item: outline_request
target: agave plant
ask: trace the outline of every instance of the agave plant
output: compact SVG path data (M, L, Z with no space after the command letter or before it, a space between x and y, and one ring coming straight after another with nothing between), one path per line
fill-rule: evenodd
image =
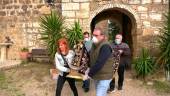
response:
M135 65L135 69L137 73L137 77L138 75L140 77L141 75L143 79L144 78L149 74L152 72L153 72L154 68L154 62L153 58L149 55L149 51L147 49L143 48L140 56L138 57L140 58L135 59L134 63Z
M64 28L63 23L64 25L64 19L58 14L54 11L51 11L51 14L44 16L40 18L41 24L40 22L41 32L41 39L45 41L47 43L47 47L48 51L52 58L54 58L56 52L57 44L56 46L56 41L62 37L62 35Z
M81 27L79 23L80 22L75 22L73 27L72 28L67 30L67 35L69 42L70 47L73 48L73 46L79 42L79 41L83 39L83 35Z

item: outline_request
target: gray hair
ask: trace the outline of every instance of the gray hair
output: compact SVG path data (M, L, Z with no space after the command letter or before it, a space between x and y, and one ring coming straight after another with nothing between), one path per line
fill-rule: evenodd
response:
M105 29L99 28L101 27L97 27L93 30L98 30L102 33L100 34L103 35L108 36L108 31Z

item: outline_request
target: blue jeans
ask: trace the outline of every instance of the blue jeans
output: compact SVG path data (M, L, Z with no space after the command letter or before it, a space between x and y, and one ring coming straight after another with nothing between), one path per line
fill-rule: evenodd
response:
M90 82L90 80L84 80L83 82L83 86L81 87L85 88L89 88Z
M95 80L96 96L107 96L107 90L108 90L111 79L109 80Z

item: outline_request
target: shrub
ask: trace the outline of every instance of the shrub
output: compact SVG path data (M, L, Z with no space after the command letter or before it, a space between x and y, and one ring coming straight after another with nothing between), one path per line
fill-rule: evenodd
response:
M79 40L82 40L83 39L83 35L81 27L79 23L80 22L75 22L73 27L72 28L67 30L67 35L69 42L70 47L73 48L73 46L79 42Z
M24 47L25 48L21 48L21 52L28 52L30 50L28 48Z
M139 76L140 77L141 75L144 80L146 76L152 72L153 72L154 68L154 62L153 58L149 55L149 51L147 49L143 48L141 54L138 58L134 60L135 68L135 70L137 74L137 76Z
M158 40L160 52L160 55L157 60L157 64L162 64L160 65L166 66L166 67L170 72L170 11L166 16L165 14L166 19L164 23L164 27L161 29L160 30L160 35L158 36Z
M40 39L45 41L46 42L48 51L52 58L54 58L55 54L57 50L56 50L57 48L56 41L61 38L64 30L64 19L58 14L54 11L51 11L51 14L47 15L44 16L40 18L41 35L41 38Z

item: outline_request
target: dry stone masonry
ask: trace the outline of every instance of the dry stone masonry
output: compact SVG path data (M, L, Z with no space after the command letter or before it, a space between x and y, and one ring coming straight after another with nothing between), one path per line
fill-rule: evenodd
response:
M51 9L45 1L46 0L0 0L0 43L4 42L6 36L9 36L14 43L10 48L9 51L9 59L18 59L19 57L19 53L20 49L24 47L28 47L30 50L31 48L44 47L39 39L40 37L39 22L40 16L42 16L45 14L49 14ZM55 4L53 7L54 9L60 13L61 13L61 2L55 0Z

